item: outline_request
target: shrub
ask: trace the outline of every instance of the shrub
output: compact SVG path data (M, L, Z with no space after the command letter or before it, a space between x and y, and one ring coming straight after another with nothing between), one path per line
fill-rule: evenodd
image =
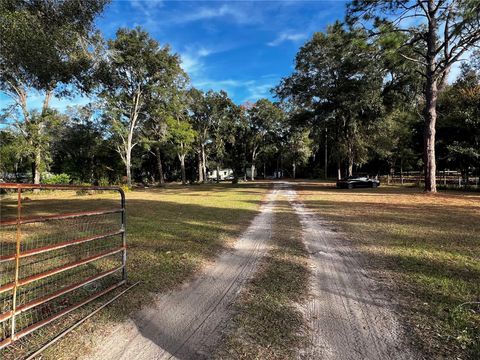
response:
M71 179L69 175L64 173L60 174L50 174L46 173L43 177L41 181L42 184L53 185L62 185L69 184L71 183Z
M105 177L103 177L99 179L98 184L100 186L109 186L110 184L109 179Z
M132 190L128 185L119 185L120 188L126 193Z

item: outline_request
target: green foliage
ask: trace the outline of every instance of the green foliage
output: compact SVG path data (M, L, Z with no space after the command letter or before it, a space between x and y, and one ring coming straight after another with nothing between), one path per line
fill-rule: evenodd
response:
M307 164L319 169L323 144L327 144L330 164L339 162L350 167L366 165L411 168L419 162L420 129L417 108L425 103L418 96L424 85L422 58L426 45L424 40L411 37L416 32L425 32L425 28L417 26L400 31L388 16L397 16L402 3L410 3L418 9L419 4L412 1L353 1L348 9L349 22L372 21L366 31L336 21L324 32L315 33L297 53L294 73L283 80L275 90L282 102L278 104L265 99L241 106L235 105L226 92L187 90L188 77L180 66L180 58L166 45L161 45L142 29L119 29L113 39L103 42L95 31L94 20L106 4L107 0L79 0L24 2L5 0L0 3L0 90L16 99L16 105L6 109L1 116L3 122L15 124L15 128L2 133L0 171L6 176L43 172L66 173L75 181L93 183L106 178L111 183L118 180L123 166L128 170L126 183L131 184L131 167L135 170L138 179L151 179L164 160L169 178L178 177L178 159L184 173L186 166L191 179L195 176L194 164L202 168L231 167L238 178L249 165L285 166ZM464 174L478 169L478 97L470 75L464 75L460 83L448 87L439 100L438 152L442 166L461 169ZM100 106L71 109L61 114L49 108L52 97L97 90ZM463 1L450 19L457 27L459 38L476 29L463 27L477 22L475 2ZM44 99L42 108L32 110L27 100L33 90ZM437 11L445 14L448 9L441 5ZM441 23L447 19L437 14Z
M54 136L51 140L51 151L52 163L50 167L51 171L56 172L66 172L75 180L81 182L94 183L101 178L107 177L114 178L116 173L121 172L120 160L118 156L111 147L111 142L106 138L104 129L95 117L95 113L99 110L89 105L88 106L67 109L67 116L61 127L57 128Z
M13 180L11 175L15 176L15 180L18 181L20 173L25 173L28 165L28 159L26 151L27 145L24 138L19 134L17 132L5 130L0 130L0 169L1 177L5 180Z
M116 38L109 41L105 59L99 67L97 76L101 85L99 95L105 109L104 119L116 148L124 163L127 171L128 184L131 185L131 157L132 149L142 141L142 129L148 121L158 126L158 122L164 121L164 117L171 113L170 102L178 87L183 87L187 77L180 66L180 59L176 54L172 54L169 46L161 47L159 43L150 37L148 33L139 28L131 30L127 29L119 29L116 34Z
M108 178L104 177L103 177L99 179L98 184L100 186L109 186L110 184L110 182Z
M479 170L480 150L480 75L470 64L465 64L462 68L461 75L453 85L447 87L439 100L439 108L438 131L440 139L439 146L439 152L441 161L450 168L457 169L461 171L465 178L475 169Z
M418 115L413 112L413 109L409 110L405 110L395 107L386 113L378 128L378 132L372 137L375 142L375 152L377 157L388 162L389 170L399 166L401 170L411 170L415 168L415 162L420 156L416 151L413 138L419 123Z
M197 135L197 133L192 126L187 120L183 120L178 118L168 117L166 120L166 122L168 129L167 139L172 146L173 151L181 157L186 155L193 150L193 145Z
M197 133L196 146L196 150L202 160L204 156L212 156L214 162L220 166L224 163L227 155L225 150L226 144L232 140L231 126L235 120L236 106L224 91L216 92L211 90L205 93L194 88L188 92L188 106L190 122Z
M129 192L133 190L133 188L125 184L119 186L125 193Z
M306 163L312 154L312 141L309 136L310 135L310 131L306 129L298 129L292 128L289 133L287 143L287 159L292 163L296 165L302 165Z
M94 37L94 19L103 10L107 0L26 1L5 0L0 2L0 90L12 98L14 103L3 116L8 122L15 122L26 143L25 153L29 156L34 165L34 181L38 183L40 179L40 173L46 169L49 162L49 151L50 131L59 118L58 114L48 109L52 96L64 96L79 88L87 89L85 79L89 78L93 65L94 58L91 51ZM28 102L28 94L34 90L44 97L42 108L31 111Z
M228 139L225 145L225 151L226 155L224 164L232 169L234 178L232 182L237 184L239 178L244 172L247 165L247 160L249 137L249 127L247 115L247 107L244 105L236 107L232 109L232 121L229 126L226 139Z
M41 183L43 184L54 185L63 185L70 184L72 180L69 175L64 173L58 174L52 174L47 173L43 174Z
M297 54L295 72L290 76L282 80L281 84L275 90L281 99L291 102L296 109L310 109L312 122L317 126L328 127L335 156L338 161L348 161L350 168L355 164L364 164L368 159L367 147L372 143L368 140L376 129L383 110L381 91L384 74L375 58L376 47L368 42L367 33L357 29L346 29L344 25L338 22L328 28L326 33L315 33L310 41L305 44Z
M3 0L0 5L0 63L2 68L0 85L2 90L13 91L12 87L29 88L34 88L41 91L54 90L58 84L69 84L73 82L78 82L91 70L93 58L86 49L94 28L95 17L102 12L108 1L102 0L26 1ZM60 92L68 91L63 87Z
M279 139L286 116L283 110L278 105L273 103L267 99L260 99L247 110L249 129L249 150L251 157L252 163L255 163L257 156L258 156L268 149L269 145L275 144Z

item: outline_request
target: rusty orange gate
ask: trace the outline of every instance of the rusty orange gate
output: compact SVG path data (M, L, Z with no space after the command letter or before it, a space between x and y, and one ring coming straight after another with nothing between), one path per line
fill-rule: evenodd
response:
M0 221L0 349L4 348L21 338L104 295L126 283L126 263L125 196L123 190L117 187L97 187L41 185L0 183L0 189L9 194L2 196ZM77 196L81 195L106 192L100 199L91 200L86 196ZM74 212L65 212L73 203L76 207ZM110 194L116 192L119 197Z

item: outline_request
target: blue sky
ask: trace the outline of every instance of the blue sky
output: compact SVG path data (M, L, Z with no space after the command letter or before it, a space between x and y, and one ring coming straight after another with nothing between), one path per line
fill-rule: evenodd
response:
M140 26L148 31L161 45L168 44L181 56L184 68L189 75L194 86L206 90L210 89L227 91L234 101L239 104L249 101L255 101L262 97L271 97L270 89L278 83L281 78L291 73L294 65L294 58L300 46L311 37L313 32L325 30L327 25L344 17L346 0L298 1L187 1L144 0L113 0L97 21L97 25L106 38L112 38L119 27L131 27ZM68 105L88 103L88 99L78 97L73 99L52 99L51 106L63 110ZM29 99L30 108L38 108L42 99L41 95L32 93ZM4 94L0 94L0 109L11 102Z
M112 37L118 27L128 27L141 26L162 44L170 44L175 52L181 55L184 68L188 73L194 86L203 89L226 90L237 103L256 100L262 97L270 96L269 91L282 77L288 75L293 69L294 57L299 47L316 31L324 30L328 24L344 16L346 1L197 1L113 0L97 24L106 37Z

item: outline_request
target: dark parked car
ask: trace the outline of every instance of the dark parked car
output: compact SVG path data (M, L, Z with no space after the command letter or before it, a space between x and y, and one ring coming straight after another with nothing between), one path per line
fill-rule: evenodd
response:
M372 178L370 178L367 176L352 176L341 180L338 180L336 184L338 189L339 188L346 188L351 189L357 187L368 187L375 188L379 186L380 186L380 181L376 179Z

